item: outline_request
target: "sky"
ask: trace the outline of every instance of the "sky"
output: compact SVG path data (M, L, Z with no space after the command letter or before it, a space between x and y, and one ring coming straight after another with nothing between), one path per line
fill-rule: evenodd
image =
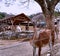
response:
M58 3L55 8L56 12L57 11L59 10L60 12L60 3Z
M9 14L14 14L14 15L20 14L20 13L25 13L27 15L35 14L40 12L42 12L41 7L38 5L38 3L36 3L34 0L30 0L30 3L28 4L28 3L22 4L22 3L19 3L27 0L0 0L0 12L5 12ZM60 4L57 5L56 8L60 8ZM7 1L7 4L6 1ZM11 4L9 5L9 4ZM14 1L14 2L13 2ZM28 6L29 5L29 6Z

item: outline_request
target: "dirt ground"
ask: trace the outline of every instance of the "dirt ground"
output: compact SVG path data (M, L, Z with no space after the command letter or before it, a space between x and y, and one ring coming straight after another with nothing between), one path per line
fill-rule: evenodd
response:
M33 48L30 44L29 41L25 42L21 42L21 40L0 40L0 56L33 56ZM53 48L53 53L54 55L52 56L60 56L60 31L59 34L58 39L57 39L55 44ZM48 53L49 49L49 46L47 45L43 47L42 46L41 56L48 56L49 52ZM38 47L36 50L36 56L38 52ZM60 30L60 27L59 28Z

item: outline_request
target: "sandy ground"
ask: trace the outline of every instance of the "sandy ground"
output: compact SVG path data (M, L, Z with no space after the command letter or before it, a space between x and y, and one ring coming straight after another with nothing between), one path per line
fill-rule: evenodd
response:
M29 42L24 42L18 43L20 42L14 42L14 44L7 44L3 46L3 44L0 48L0 56L33 56L33 49ZM60 43L58 43L54 46L56 47L53 47L54 56L60 56ZM47 45L44 47L42 47L42 51L41 52L42 56L47 56L49 48L49 46ZM37 48L36 55L37 55L38 50Z

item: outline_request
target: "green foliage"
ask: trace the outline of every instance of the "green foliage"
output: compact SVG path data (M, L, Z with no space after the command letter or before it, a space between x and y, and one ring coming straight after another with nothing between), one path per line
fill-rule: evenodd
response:
M5 17L5 13L1 13L0 11L0 19L1 19Z
M33 14L28 17L32 18L37 14Z
M28 16L31 18L34 16L32 15Z
M56 17L59 16L60 16L60 12L56 12L55 10L55 13L54 13Z

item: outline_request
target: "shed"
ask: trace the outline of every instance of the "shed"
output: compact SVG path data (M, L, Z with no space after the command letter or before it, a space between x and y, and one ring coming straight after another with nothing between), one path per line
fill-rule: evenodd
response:
M13 16L8 18L2 19L0 21L0 25L4 24L11 25L12 25L12 30L16 24L17 25L18 25L22 22L28 22L32 20L28 17L28 16L23 13L20 14L15 16ZM26 30L28 29L27 27ZM28 23L28 25L29 25L29 24Z
M19 24L20 22L29 21L30 21L30 18L23 13L20 14L9 18L1 19L0 22L1 23L13 24L11 23L15 24Z

